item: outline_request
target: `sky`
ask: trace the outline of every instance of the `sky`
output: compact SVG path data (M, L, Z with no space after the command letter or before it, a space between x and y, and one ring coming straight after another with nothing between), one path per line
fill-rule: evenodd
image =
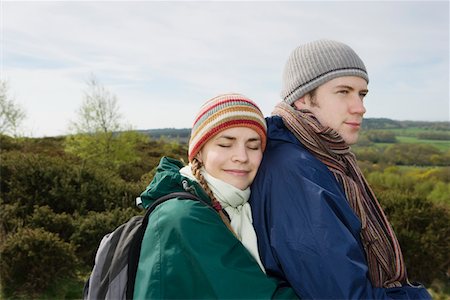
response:
M323 38L341 41L351 46L363 60L369 73L369 93L365 100L367 118L390 118L396 120L449 121L449 1L132 1L1 1L1 43L0 60L1 80L8 81L10 97L26 111L26 118L21 129L25 135L37 137L65 135L69 133L69 123L77 119L77 112L83 102L88 80L93 76L110 92L116 96L123 122L136 129L173 128L190 128L200 106L207 100L217 95L230 92L242 93L259 104L265 116L270 115L274 105L281 100L280 93L282 70L291 51L301 44Z

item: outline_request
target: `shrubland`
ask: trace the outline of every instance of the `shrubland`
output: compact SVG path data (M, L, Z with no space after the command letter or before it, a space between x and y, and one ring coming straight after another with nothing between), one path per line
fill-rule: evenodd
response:
M83 283L92 267L95 253L101 237L134 215L143 213L134 206L134 201L149 183L162 155L186 160L187 144L163 138L154 140L135 132L124 136L119 133L105 137L117 151L96 156L100 151L95 144L95 137L85 135L45 138L14 138L0 134L0 273L3 298L80 298ZM448 279L450 244L450 149L435 148L431 143L420 143L406 144L398 142L397 133L384 132L395 125L390 123L381 130L376 128L362 137L360 145L353 149L366 177L379 199L398 237L405 257L409 278L429 286L437 299L448 296L449 290ZM447 135L430 133L419 137L442 139Z

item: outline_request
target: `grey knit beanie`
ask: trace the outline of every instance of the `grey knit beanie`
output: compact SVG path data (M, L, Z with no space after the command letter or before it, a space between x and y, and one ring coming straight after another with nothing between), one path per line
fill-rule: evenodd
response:
M336 41L328 40L317 40L297 47L290 55L284 69L281 96L284 101L291 104L309 92L328 81L335 78L343 76L357 76L369 81L365 65L358 55L347 45Z

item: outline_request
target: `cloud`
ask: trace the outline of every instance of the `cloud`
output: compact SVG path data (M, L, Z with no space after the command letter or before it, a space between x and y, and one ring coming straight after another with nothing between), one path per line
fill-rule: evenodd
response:
M301 43L319 38L329 38L343 41L351 45L365 61L371 79L367 116L388 116L395 119L448 119L448 87L449 19L447 2L374 2L338 1L316 2L311 1L265 2L116 2L3 2L3 73L28 107L38 135L62 133L63 123L81 103L85 79L92 73L109 89L118 96L121 108L126 118L138 128L177 127L189 127L198 108L205 100L223 92L242 92L259 103L265 114L269 114L279 98L282 68L289 53ZM424 113L423 104L424 95L432 95L431 103Z

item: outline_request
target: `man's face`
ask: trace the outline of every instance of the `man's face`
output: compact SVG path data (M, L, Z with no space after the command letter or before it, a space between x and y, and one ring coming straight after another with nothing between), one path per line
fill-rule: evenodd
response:
M367 87L367 82L362 78L355 76L345 76L333 79L318 87L314 96L306 95L303 99L303 103L299 103L302 99L296 101L294 105L298 108L306 108L312 112L323 126L327 126L337 131L347 144L351 145L357 142L364 113L367 112L362 101L368 92Z

